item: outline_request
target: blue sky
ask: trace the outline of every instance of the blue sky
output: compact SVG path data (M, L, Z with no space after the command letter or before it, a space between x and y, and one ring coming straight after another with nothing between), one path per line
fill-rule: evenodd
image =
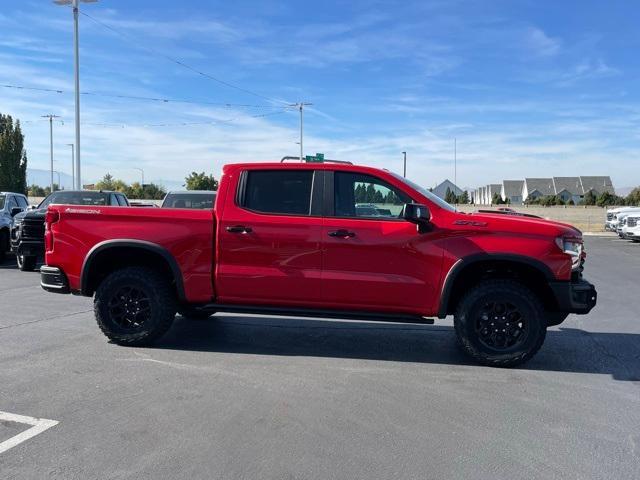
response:
M277 159L298 153L298 114L281 107L301 100L314 103L305 114L305 153L324 152L327 156L401 171L402 151L408 151L408 176L428 187L453 176L453 138L458 138L458 184L471 187L503 179L530 176L610 174L618 188L640 184L639 6L632 1L447 1L253 2L102 0L81 7L89 16L117 30L119 34L81 15L81 90L96 93L190 100L197 103L156 102L89 95L82 97L83 181L95 180L108 171L131 182L140 176L132 167L143 167L148 180L161 181L174 188L192 169L218 174L223 163ZM23 119L30 167L48 169L48 125L39 115L53 113L61 116L65 124L55 124L56 168L67 172L70 154L66 144L73 142L72 22L70 9L47 1L3 2L0 18L0 84L60 89L66 94L0 88L0 111ZM231 88L168 60L164 55L253 93ZM244 105L227 107L216 103Z

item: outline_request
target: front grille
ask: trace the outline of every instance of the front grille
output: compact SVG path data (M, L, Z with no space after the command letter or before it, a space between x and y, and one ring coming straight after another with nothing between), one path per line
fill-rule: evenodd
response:
M22 225L22 240L44 240L44 219L30 219L24 218Z
M638 223L638 218L636 217L630 217L632 218L627 218L627 226L630 227L636 227Z

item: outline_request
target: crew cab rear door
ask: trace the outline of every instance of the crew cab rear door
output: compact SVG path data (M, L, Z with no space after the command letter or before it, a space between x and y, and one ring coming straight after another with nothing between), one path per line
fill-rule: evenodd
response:
M430 233L418 233L416 226L400 217L404 204L413 202L408 194L380 178L362 173L337 170L325 172L325 223L322 236L324 253L322 290L326 308L385 311L393 312L420 313L428 311L433 304L440 272L441 250L433 244Z
M239 177L235 183L236 191L227 192L218 227L218 247L216 271L216 289L220 302L285 306L286 305L310 307L321 302L321 243L322 223L321 208L322 182L314 181L322 175L311 168L248 168L238 173Z

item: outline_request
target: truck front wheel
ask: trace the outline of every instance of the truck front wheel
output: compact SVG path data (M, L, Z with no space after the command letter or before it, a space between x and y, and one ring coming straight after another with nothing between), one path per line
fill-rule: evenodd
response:
M96 291L94 301L94 311L98 325L104 334L116 344L128 346L140 346L150 344L166 333L172 325L176 312L176 301L174 293L167 279L162 275L154 270L142 267L129 267L112 272L100 284Z
M16 256L16 260L19 270L24 271L32 271L36 268L37 258L38 257L18 254Z
M512 367L523 363L533 357L543 344L546 334L546 321L542 304L533 292L518 282L511 280L489 280L471 289L462 299L457 308L454 319L455 330L462 349L477 362L485 365L499 367Z

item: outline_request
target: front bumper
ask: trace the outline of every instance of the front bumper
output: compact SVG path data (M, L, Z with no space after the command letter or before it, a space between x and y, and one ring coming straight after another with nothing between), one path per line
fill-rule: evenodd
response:
M27 241L29 240L16 241L12 240L11 245L11 250L17 255L31 256L40 257L44 257L44 243L41 241Z
M70 293L68 281L63 271L56 267L52 267L45 265L40 268L41 280L41 286L44 290L55 293L61 293L65 294Z
M597 300L597 293L594 285L584 279L574 282L551 282L550 286L554 294L558 308L558 311L562 312L580 314L587 314L595 307Z

